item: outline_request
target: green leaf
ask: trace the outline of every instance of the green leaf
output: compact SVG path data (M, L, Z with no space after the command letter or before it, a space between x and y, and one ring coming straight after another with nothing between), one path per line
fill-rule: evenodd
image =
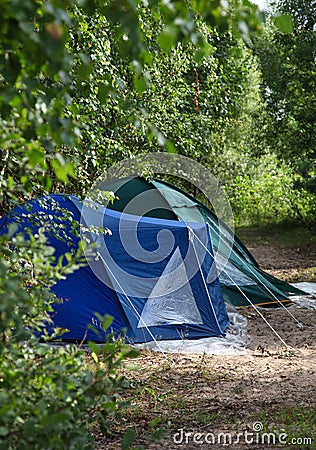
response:
M24 423L23 428L25 434L26 432L26 435L31 435L34 431L36 422L34 418L31 417Z
M293 19L291 15L287 14L283 15L281 15L277 17L274 18L274 22L279 31L283 33L291 33L293 30Z
M100 83L98 86L98 91L97 96L101 104L104 105L108 102L109 98L109 94L112 89L111 85L107 82L103 83Z
M164 28L164 30L159 34L158 39L158 43L163 50L165 51L169 51L174 45L176 41L177 37L177 30L176 26L172 25L169 25Z
M206 54L203 48L197 48L195 52L194 53L194 58L197 63L200 64L203 59L206 55Z
M159 417L157 417L153 419L150 424L151 428L155 428L161 421L161 418Z
M137 92L138 91L139 93L143 93L146 89L147 88L146 81L144 78L145 77L140 77L136 75L134 78L134 86Z
M43 167L45 167L44 156L44 150L41 148L35 147L37 148L32 148L28 153L29 164L32 168L36 166L38 164L42 166Z
M52 415L51 414L47 414L42 418L42 422L44 426L49 427L54 427L59 424L61 424L65 421L71 418L71 412L67 410L66 411L62 411Z
M105 409L109 409L115 411L116 407L116 403L112 401L108 401L110 402L104 402L106 403L102 404L102 408Z
M13 223L9 225L8 232L8 238L10 238L17 232L19 227L17 223Z
M134 430L127 430L124 435L122 439L122 443L121 446L122 450L128 450L131 446L135 438L135 434Z
M8 428L4 427L0 427L0 436L5 436L7 435L9 431Z
M95 315L98 320L102 323L102 328L105 330L107 330L111 325L113 321L113 317L108 315L102 316L101 314L97 313Z
M74 164L69 162L66 162L60 154L56 154L56 159L51 160L51 164L54 170L55 174L59 181L67 183L68 181L68 176L75 177Z
M88 344L92 352L96 354L97 355L99 355L100 351L100 349L98 345L94 342L93 341L89 341Z
M93 71L93 67L92 64L82 64L78 67L77 72L77 76L78 76L80 80L87 80L92 72Z
M175 153L176 155L177 151L173 143L173 142L168 139L166 142L166 149L168 153Z
M49 175L47 174L43 175L45 176L39 176L39 180L42 185L48 192L52 185L52 181Z

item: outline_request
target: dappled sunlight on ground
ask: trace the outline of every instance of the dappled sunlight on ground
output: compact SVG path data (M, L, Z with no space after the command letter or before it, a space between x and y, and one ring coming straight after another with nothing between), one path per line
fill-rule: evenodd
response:
M115 450L121 448L122 437L127 430L133 430L136 436L131 448L151 450L170 449L216 449L230 447L235 450L280 449L296 448L301 450L316 448L316 411L315 407L316 387L316 309L293 308L261 309L263 315L287 345L283 344L267 324L251 307L238 309L248 319L249 353L245 355L201 355L165 354L143 350L137 359L126 361L121 373L130 381L130 386L124 394L124 399L131 402L132 408L126 410L122 422L115 425L111 433L105 437L96 432L96 450ZM288 281L315 281L316 249L315 244L299 248L274 245L255 241L250 249L262 267ZM264 438L275 439L275 443L259 440ZM267 437L266 432L272 433Z

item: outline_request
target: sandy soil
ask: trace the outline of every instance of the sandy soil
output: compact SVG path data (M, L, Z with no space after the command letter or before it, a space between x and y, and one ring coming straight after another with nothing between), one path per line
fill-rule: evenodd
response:
M274 238L262 238L256 235L254 231L241 233L243 241L263 269L268 272L279 278L289 282L304 281L311 281L316 282L316 246L315 237L316 229L310 230L311 236L311 242L297 245L292 244L288 245L276 245Z
M244 308L242 312L248 317L249 354L242 356L163 355L144 351L137 360L127 361L122 372L131 383L124 397L132 402L133 407L124 413L123 422L114 426L112 433L106 438L96 433L96 449L120 449L122 436L127 429L136 433L132 448L156 450L165 449L218 449L228 447L235 449L316 449L316 410L315 406L316 388L316 310L302 309L291 309L300 325L283 309L263 310L263 314L277 331L289 347L284 346L262 319L252 309ZM261 265L275 275L283 274L283 278L310 281L310 273L315 273L316 247L307 250L261 245L250 248ZM261 433L268 432L273 433L270 437Z

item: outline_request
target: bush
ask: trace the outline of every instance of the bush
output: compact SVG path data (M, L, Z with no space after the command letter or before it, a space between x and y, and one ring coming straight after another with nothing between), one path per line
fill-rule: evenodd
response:
M249 225L268 222L279 222L291 220L303 221L307 223L311 223L315 221L316 202L316 196L305 189L297 187L298 176L288 165L279 163L274 155L266 155L257 161L257 164L251 166L243 173L235 177L233 183L225 185L225 190L229 196L235 216L235 221L237 225Z
M1 252L6 256L0 263L0 449L70 449L93 448L93 439L90 433L92 426L98 425L103 433L107 432L114 417L123 406L119 399L119 394L125 385L124 379L116 373L122 359L133 354L120 340L114 340L110 333L105 343L100 347L90 342L91 353L87 354L80 347L73 345L61 346L49 345L49 339L41 343L35 332L48 320L48 310L55 299L48 289L56 280L82 263L80 253L68 258L68 263L61 268L56 266L51 249L43 236L26 241L21 235L9 240L14 243L14 248L8 246L9 236L1 236L0 240ZM104 327L110 326L111 320L107 319ZM104 354L101 363L100 354Z

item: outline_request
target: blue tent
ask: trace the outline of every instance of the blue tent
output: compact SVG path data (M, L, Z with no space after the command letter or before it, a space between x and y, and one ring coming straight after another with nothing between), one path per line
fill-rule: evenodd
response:
M0 234L5 233L9 224L13 222L18 224L18 232L24 232L27 228L36 233L42 223L53 224L48 233L49 244L54 247L56 257L77 249L80 237L73 229L73 221L82 222L86 228L85 236L98 245L87 259L87 264L57 283L52 290L61 301L55 303L52 318L55 326L69 330L61 338L66 341L93 340L100 343L105 337L97 315L111 315L113 319L111 331L118 332L125 330L127 340L136 343L164 339L196 338L223 335L229 322L214 264L208 225L124 214L95 204L84 206L75 196L50 195L30 202L14 209L11 213L0 220ZM101 227L110 230L110 233L102 233L93 227ZM88 325L95 326L97 334Z

